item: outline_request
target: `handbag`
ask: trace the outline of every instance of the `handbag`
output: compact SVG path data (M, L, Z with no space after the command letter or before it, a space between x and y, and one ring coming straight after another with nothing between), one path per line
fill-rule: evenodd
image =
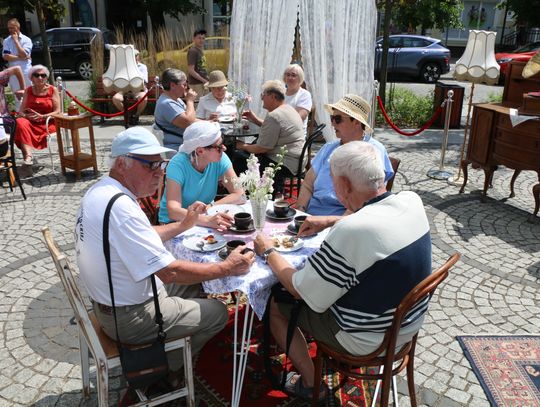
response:
M109 232L109 219L111 210L114 202L125 193L118 193L112 197L107 206L105 212L103 224L103 249L107 268L111 300L115 324L116 336L122 370L124 376L130 387L137 389L145 388L166 377L169 371L167 358L165 350L165 342L166 334L163 330L163 321L159 306L158 296L154 274L150 276L151 281L156 314L155 321L158 326L158 331L156 340L148 345L143 345L134 349L130 349L122 345L118 330L113 287L111 272L110 255Z

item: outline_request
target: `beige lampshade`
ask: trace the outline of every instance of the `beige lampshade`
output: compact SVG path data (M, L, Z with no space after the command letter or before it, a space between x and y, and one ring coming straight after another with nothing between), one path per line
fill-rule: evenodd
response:
M110 61L108 69L103 75L103 85L106 92L113 92L111 91L124 92L132 91L135 92L140 91L144 86L144 80L137 66L135 55L135 50L133 45L110 45Z
M470 30L466 48L462 56L457 62L455 67L454 78L458 80L476 83L496 84L498 80L500 72L500 66L497 64L494 51L496 32L476 30Z

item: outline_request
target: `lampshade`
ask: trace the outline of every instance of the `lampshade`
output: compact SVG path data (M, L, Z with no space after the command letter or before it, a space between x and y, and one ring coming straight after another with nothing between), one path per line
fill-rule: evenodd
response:
M110 60L108 69L103 75L103 85L106 92L118 91L116 92L140 91L144 86L144 80L137 66L135 55L135 50L133 45L125 45L110 45Z
M485 83L491 85L497 83L500 72L500 68L496 61L494 51L496 32L476 30L470 30L466 48L462 56L457 62L455 68L454 77L456 80L469 81L475 83Z

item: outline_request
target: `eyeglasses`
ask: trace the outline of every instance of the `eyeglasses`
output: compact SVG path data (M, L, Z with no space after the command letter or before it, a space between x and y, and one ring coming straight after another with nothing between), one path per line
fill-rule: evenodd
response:
M260 94L260 97L262 101L266 95L264 92Z
M45 73L33 73L32 76L36 78L46 78L49 76Z
M340 115L330 115L330 119L337 124L339 124L343 121L345 117ZM348 118L352 121L355 120L351 117Z
M214 145L206 146L203 148L210 150L210 149L214 149L219 152L223 150L225 146L222 142L221 144L217 145Z
M147 168L151 170L151 171L155 171L158 169L165 170L168 164L168 161L152 161L148 160L138 157L130 155L126 155L126 157L127 157L145 164Z
M296 73L292 72L289 72L285 73L285 76L288 77L297 77L298 75Z

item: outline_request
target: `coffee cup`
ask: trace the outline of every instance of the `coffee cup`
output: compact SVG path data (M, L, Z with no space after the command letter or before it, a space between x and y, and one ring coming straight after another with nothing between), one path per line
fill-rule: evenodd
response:
M239 212L234 215L234 221L235 225L238 230L247 230L249 227L252 221L252 217L250 213L244 212Z
M308 217L305 215L299 215L301 216L296 216L294 219L294 226L297 231L299 230L306 219Z
M284 201L275 201L273 205L274 213L277 217L286 217L289 209L290 205L288 202Z
M232 241L228 241L226 245L226 249L227 255L229 254L235 249L239 246L246 245L246 242L242 240L230 240Z

